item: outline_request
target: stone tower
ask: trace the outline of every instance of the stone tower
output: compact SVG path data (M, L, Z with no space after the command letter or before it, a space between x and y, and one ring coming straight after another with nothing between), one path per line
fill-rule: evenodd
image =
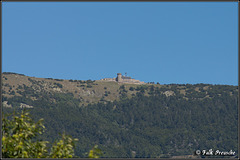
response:
M117 73L117 80L116 78L117 82L122 82L123 81L122 78L122 74L121 73Z

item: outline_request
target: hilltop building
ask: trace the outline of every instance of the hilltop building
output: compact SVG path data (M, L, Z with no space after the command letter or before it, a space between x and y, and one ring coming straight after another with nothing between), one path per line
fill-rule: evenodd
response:
M139 84L143 84L145 83L138 80L132 79L132 78L127 76L123 76L121 73L117 73L117 77L115 78L105 78L100 80L105 81L112 81L120 83L130 83Z

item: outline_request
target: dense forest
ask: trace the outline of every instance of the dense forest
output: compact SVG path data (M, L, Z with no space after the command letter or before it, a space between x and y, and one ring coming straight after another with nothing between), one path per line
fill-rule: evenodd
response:
M24 86L25 88L21 92L22 96L12 95L11 97L3 96L1 101L5 101L9 107L3 107L3 112L6 113L23 110L19 106L23 103L34 107L28 109L34 119L44 118L44 124L47 129L42 138L47 140L53 142L57 136L63 132L79 140L76 145L75 154L80 157L86 157L86 153L91 149L91 147L97 144L103 153L102 157L123 157L150 158L162 157L169 158L174 156L193 155L196 150L211 149L225 151L234 150L238 154L238 86L202 84L190 85L182 85L176 84L156 86L151 84L128 87L118 84L119 98L113 101L107 101L103 98L96 103L90 103L87 105L78 106L81 100L77 98L71 93L48 92L44 91L36 93L31 87ZM185 88L184 95L179 88ZM166 95L166 91L175 94ZM131 92L131 98L127 95ZM32 100L33 96L38 98Z

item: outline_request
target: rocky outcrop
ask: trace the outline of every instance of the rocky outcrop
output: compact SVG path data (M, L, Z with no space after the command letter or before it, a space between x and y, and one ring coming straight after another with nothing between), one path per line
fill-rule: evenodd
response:
M34 107L23 103L20 103L20 108L32 108Z
M3 103L2 101L3 107L9 108L13 108L12 107L11 103L10 105L6 104L8 103L8 101L4 101Z

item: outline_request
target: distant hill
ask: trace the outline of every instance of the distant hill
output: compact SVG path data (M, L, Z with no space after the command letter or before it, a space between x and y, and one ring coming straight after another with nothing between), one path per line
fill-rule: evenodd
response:
M238 86L222 85L198 84L193 85L187 84L172 84L168 85L152 84L124 84L116 82L86 80L67 80L47 78L41 78L29 77L22 74L10 73L3 73L2 93L3 109L4 113L20 110L27 107L36 119L41 118L45 119L47 130L44 138L53 141L57 134L64 131L80 140L76 149L77 155L84 157L84 153L88 151L94 144L98 144L100 148L104 151L103 157L156 157L194 157L198 157L193 154L196 149L218 149L224 151L234 150L238 153L237 147L238 115Z
M99 101L110 102L117 100L124 94L129 98L130 98L138 92L140 92L145 89L150 89L153 87L159 88L159 91L167 96L177 95L181 95L185 99L193 97L199 99L209 98L213 97L212 92L213 89L220 88L218 96L224 93L231 95L234 93L238 92L237 88L236 86L220 85L216 85L200 84L192 85L188 84L184 85L178 85L174 84L170 85L150 84L132 84L113 82L104 81L96 80L69 80L46 78L39 78L31 77L20 74L9 72L3 72L3 80L2 91L3 97L26 96L34 101L47 95L54 94L72 94L74 98L79 99L79 106L91 104L99 102ZM145 92L144 95L149 97L149 92ZM196 97L193 96L197 95ZM51 99L53 101L55 100Z
M95 103L101 101L109 101L113 102L115 100L119 99L120 95L121 95L120 90L121 84L117 82L112 82L97 80L85 80L87 81L79 80L65 80L61 79L43 78L38 78L26 76L22 74L13 73L9 72L5 72L3 75L3 97L24 96L27 94L33 100L37 100L36 96L41 96L42 92L45 96L46 94L63 93L73 94L74 98L79 99L79 106L84 105L91 103ZM132 96L132 94L136 94L135 89L129 90L129 88L137 88L140 86L137 84L128 84L124 83L125 89L129 91L127 94L128 98Z

